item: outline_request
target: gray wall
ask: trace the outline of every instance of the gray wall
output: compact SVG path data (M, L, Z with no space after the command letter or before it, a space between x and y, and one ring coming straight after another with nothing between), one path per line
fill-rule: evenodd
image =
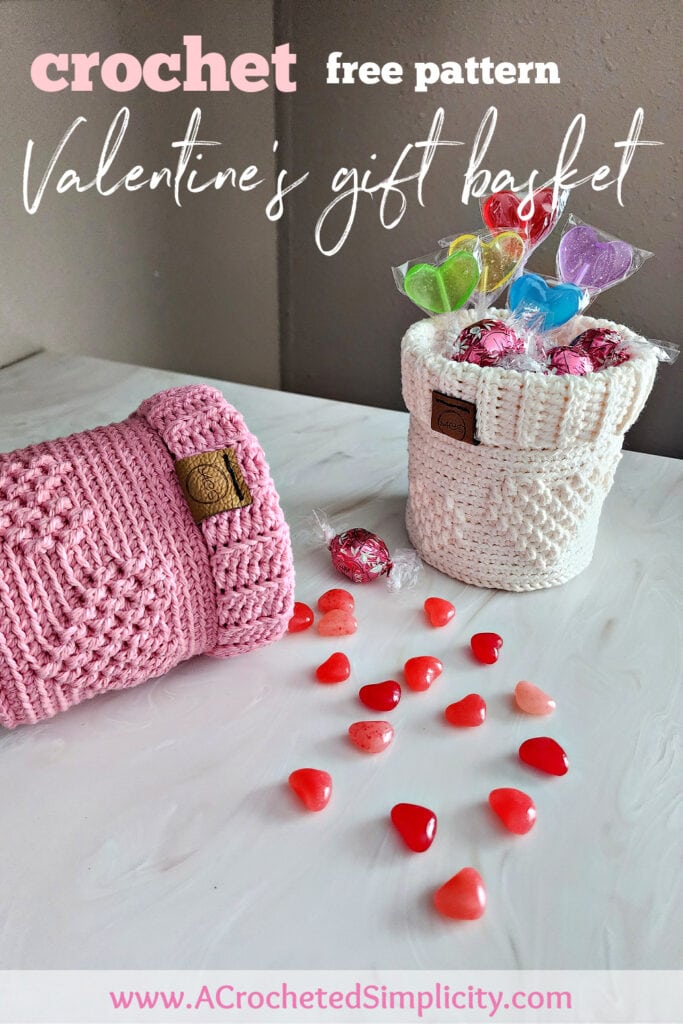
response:
M343 251L330 259L319 254L313 240L315 220L330 198L330 177L340 165L366 166L371 152L385 173L404 144L425 135L437 106L446 107L446 134L470 143L486 107L495 103L501 116L489 160L493 167L507 166L522 180L536 164L549 176L567 124L579 110L590 120L579 166L584 174L613 157L612 142L625 134L636 106L646 107L644 137L664 140L666 146L637 154L625 185L625 208L618 208L613 191L600 195L583 187L570 199L576 214L657 253L638 275L594 303L593 312L627 322L649 336L681 341L680 240L676 221L681 133L676 80L683 8L679 0L606 0L596 3L525 0L34 0L8 0L0 5L0 53L4 76L0 136L0 365L38 347L92 354L401 409L398 351L401 334L418 313L394 288L389 267L428 250L445 231L478 226L478 207L459 203L466 149L434 160L421 209L412 197L401 225L389 233L378 224L377 205L363 197L355 226ZM69 163L92 169L112 115L126 99L132 110L132 123L121 157L125 168L137 161L154 168L170 160L169 142L179 137L196 102L203 108L203 132L225 142L225 164L260 163L271 186L277 169L270 149L275 136L281 142L280 165L311 179L289 198L286 216L276 229L263 215L263 196L208 192L178 210L165 193L48 196L36 217L28 217L20 202L21 177L26 139L31 136L45 159L71 120L83 112L91 123L69 144ZM274 42L290 41L298 57L296 94L155 94L142 87L131 94L39 93L28 78L31 59L45 50L151 53L177 50L187 33L202 33L206 47L231 55L246 49L268 54ZM561 86L436 86L427 94L415 94L408 75L404 86L325 86L324 60L333 49L354 60L444 61L488 54L495 60L555 60L561 69ZM683 363L661 369L655 391L627 444L642 450L682 456ZM532 268L551 271L552 241L533 259Z
M274 43L271 0L242 2L157 0L11 2L0 3L0 56L3 72L3 101L0 107L0 239L0 364L34 347L80 352L276 387L280 383L278 330L276 229L262 214L263 201L256 192L234 195L229 188L194 196L179 210L165 191L123 193L105 199L92 192L81 195L47 193L39 212L29 217L21 202L22 169L27 138L36 140L36 167L44 167L66 127L81 113L88 118L65 151L64 160L91 178L111 119L123 104L131 107L131 123L116 165L124 174L136 161L153 169L175 161L170 142L182 137L195 104L203 109L201 137L224 140L224 165L260 163L272 193L275 169L273 156L274 110L271 90L255 94L154 92L142 87L130 93L113 93L100 85L90 93L42 93L33 86L29 72L33 57L42 52L129 52L143 57L159 51L178 52L184 34L202 34L210 48L229 55L248 50L269 54Z
M565 130L576 113L587 114L588 128L580 161L581 177L611 159L613 141L625 137L636 107L645 107L644 138L663 140L667 146L637 154L625 183L623 210L612 192L596 193L584 186L570 198L571 209L580 217L657 254L635 278L605 293L590 311L626 323L649 336L681 342L681 245L677 211L680 183L681 117L677 82L683 6L680 2L603 0L599 3L480 0L356 0L352 3L281 0L275 32L299 53L299 89L294 97L279 101L290 128L287 157L298 166L313 169L308 190L293 196L283 246L283 385L291 390L401 408L398 350L401 336L418 311L395 291L389 267L434 248L433 242L452 229L471 229L480 224L476 203L464 208L459 201L466 158L459 153L437 156L426 185L424 210L412 199L401 225L389 233L379 225L375 203L365 199L349 241L335 258L319 256L312 242L315 219L330 200L329 181L338 165L367 167L370 153L377 152L377 165L390 168L404 144L425 135L437 106L446 108L445 137L470 142L488 105L499 109L498 129L490 151L490 166L510 168L521 182L536 165L550 176ZM555 60L563 80L560 86L444 86L416 95L411 84L343 87L320 86L326 55L338 49L351 60L447 61L488 54L493 60ZM682 456L683 361L662 369L648 407L627 439L632 448ZM555 244L551 239L535 257L530 268L551 273Z

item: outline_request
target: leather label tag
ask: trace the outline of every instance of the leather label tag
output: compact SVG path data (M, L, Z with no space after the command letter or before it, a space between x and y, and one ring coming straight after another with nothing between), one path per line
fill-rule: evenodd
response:
M474 403L433 391L432 398L431 429L460 441L475 445L480 443L476 437L476 407Z
M175 469L179 482L196 523L219 513L251 505L253 500L236 457L234 449L226 448L221 450L195 455L176 461Z

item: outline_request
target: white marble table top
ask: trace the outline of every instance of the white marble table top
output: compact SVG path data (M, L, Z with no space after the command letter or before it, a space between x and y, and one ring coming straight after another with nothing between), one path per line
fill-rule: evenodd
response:
M627 452L606 503L594 561L583 575L558 590L512 595L465 586L428 569L415 590L391 597L381 584L355 588L360 628L343 646L309 633L288 636L274 646L234 660L195 659L150 684L93 700L44 724L1 733L0 966L4 968L675 968L683 962L681 687L683 639L681 523L683 464L671 460ZM340 527L359 525L378 531L392 548L404 544L407 415L222 383L265 448L294 535L298 598L312 604L329 586L342 585L324 550L309 546L301 522L314 505L326 507ZM87 359L38 355L0 372L0 451L124 417L152 392L188 380L181 375ZM408 656L429 653L442 657L446 672L427 694L407 693L392 716L397 736L391 749L375 757L361 755L345 739L350 722L372 716L355 699L360 684L396 677ZM434 889L466 864L478 867L488 884L489 908L480 922L454 923L437 916L430 902ZM439 813L438 839L423 856L404 851L386 820L393 803L423 802ZM536 800L540 820L525 838L504 834L485 804L491 787L522 787ZM322 814L303 813L285 784L292 769L311 765L328 769L336 781L333 800ZM565 778L543 777L517 762L516 748L528 735L554 735L570 754L571 770ZM462 732L443 725L442 708L472 690L486 696L490 715L484 728ZM538 683L558 700L553 719L533 720L511 709L511 690L523 677ZM341 646L353 661L352 681L328 688L312 681L312 669ZM472 662L466 648L472 632L496 630L506 641L500 662L486 669ZM425 626L420 607L429 595L448 597L457 605L456 621L443 631Z

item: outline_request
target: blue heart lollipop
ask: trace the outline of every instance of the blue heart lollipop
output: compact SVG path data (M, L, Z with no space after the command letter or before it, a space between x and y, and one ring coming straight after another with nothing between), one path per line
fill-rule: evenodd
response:
M509 303L511 310L517 312L525 319L530 319L542 330L549 330L563 324L573 317L582 307L586 298L582 289L572 284L558 284L550 287L543 278L535 274L527 273L518 277L512 284L509 291Z

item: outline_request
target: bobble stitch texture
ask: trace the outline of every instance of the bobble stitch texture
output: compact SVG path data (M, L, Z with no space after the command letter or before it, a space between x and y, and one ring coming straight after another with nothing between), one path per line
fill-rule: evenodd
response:
M522 592L564 583L582 571L591 561L601 508L620 459L624 433L638 417L651 390L657 366L656 357L629 328L606 321L577 316L556 341L564 345L589 327L615 328L631 348L631 358L624 364L581 377L533 374L452 361L439 352L435 334L440 321L448 321L448 334L454 336L479 317L472 310L416 322L402 341L402 382L404 399L409 412L409 492L406 521L412 543L426 561L448 575L476 585ZM479 446L461 442L431 429L432 391L438 391L475 404ZM490 315L504 317L506 312L493 310Z
M167 671L179 662L200 653L224 656L245 652L276 639L285 632L293 606L294 577L289 534L262 451L240 416L214 388L197 385L172 389L150 398L126 421L0 456L0 723L9 728L47 718L101 692L130 687ZM250 506L220 513L196 526L176 478L173 460L226 447L233 447L254 501Z

